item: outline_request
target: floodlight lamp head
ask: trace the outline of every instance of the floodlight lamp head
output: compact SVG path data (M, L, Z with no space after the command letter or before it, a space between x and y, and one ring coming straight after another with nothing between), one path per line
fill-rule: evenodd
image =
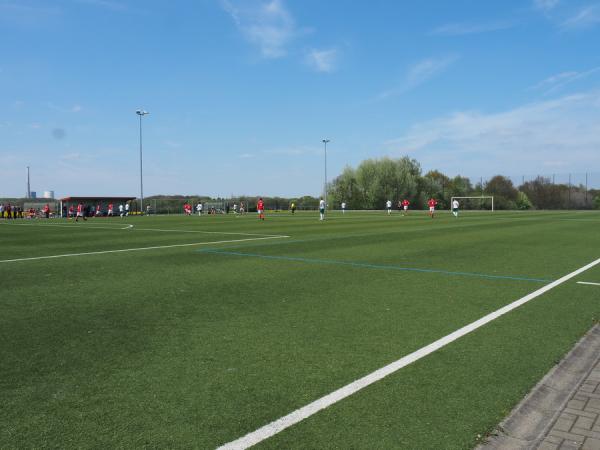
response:
M136 114L142 116L149 114L149 112L146 112L148 111L138 109L137 111L136 109Z
M325 144L330 142L330 140L328 139L323 139L322 142L325 143Z

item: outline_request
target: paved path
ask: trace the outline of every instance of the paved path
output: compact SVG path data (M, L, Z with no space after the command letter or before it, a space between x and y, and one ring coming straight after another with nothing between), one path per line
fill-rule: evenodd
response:
M600 450L600 363L599 361L575 392L562 410L538 448L540 450L576 449L589 450Z
M478 447L479 450L600 450L600 325L596 325L586 335L555 368L551 370L499 426L486 442Z

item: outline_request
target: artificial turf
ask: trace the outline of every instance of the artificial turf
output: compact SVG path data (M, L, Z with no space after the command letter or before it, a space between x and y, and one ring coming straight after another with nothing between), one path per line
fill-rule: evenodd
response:
M254 430L477 319L600 257L600 213L466 213L457 219L445 212L432 220L422 211L407 216L351 212L330 214L324 223L313 213L268 215L264 223L252 216L154 217L95 219L77 224L59 220L0 222L1 260L175 245L195 245L0 263L2 287L0 306L0 448L214 448ZM265 448L472 448L600 317L600 287L577 285L575 280L600 281L600 267L596 267L457 341L258 445Z

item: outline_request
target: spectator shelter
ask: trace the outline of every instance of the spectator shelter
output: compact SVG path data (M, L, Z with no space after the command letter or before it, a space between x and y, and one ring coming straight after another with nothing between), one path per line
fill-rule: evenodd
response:
M68 197L60 198L60 210L62 213L62 217L66 217L66 213L72 205L76 208L79 203L83 204L88 215L94 215L97 205L100 205L101 216L105 216L108 208L108 204L112 203L114 205L115 213L117 213L119 204L123 204L123 205L136 199L136 197L129 196L125 197L105 196L107 197L81 197L72 196ZM133 207L131 211L135 210Z

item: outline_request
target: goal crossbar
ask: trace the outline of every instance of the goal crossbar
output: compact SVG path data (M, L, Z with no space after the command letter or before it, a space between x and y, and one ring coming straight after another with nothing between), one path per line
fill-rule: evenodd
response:
M487 199L491 199L491 210L494 211L494 197L492 196L452 196L451 199L450 205L450 209L452 209L452 204L455 199L459 200L460 199L478 199L482 200Z

